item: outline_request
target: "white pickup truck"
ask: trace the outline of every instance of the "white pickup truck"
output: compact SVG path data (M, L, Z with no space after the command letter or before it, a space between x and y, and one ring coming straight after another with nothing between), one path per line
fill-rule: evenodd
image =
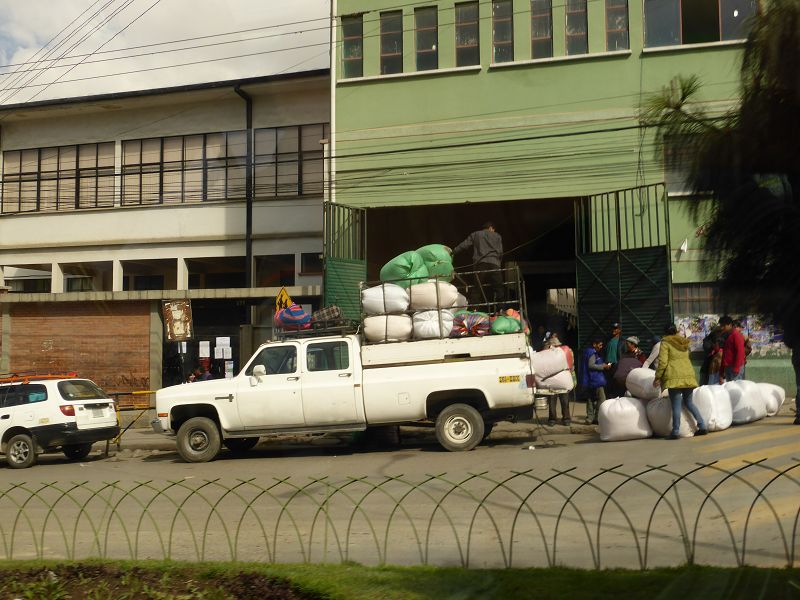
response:
M533 403L533 379L525 336L521 333L481 337L427 340L362 346L357 335L301 338L263 344L236 377L161 388L156 394L157 417L152 423L154 431L177 436L177 450L184 461L203 462L215 459L223 443L229 450L242 452L254 447L260 436L282 433L354 432L377 426L435 422L437 440L449 451L469 451L481 442L497 421L532 419Z

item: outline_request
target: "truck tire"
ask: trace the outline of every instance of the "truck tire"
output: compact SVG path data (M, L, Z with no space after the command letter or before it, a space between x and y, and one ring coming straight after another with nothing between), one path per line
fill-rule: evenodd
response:
M71 460L81 460L85 458L89 455L92 448L93 443L86 443L84 444L68 445L63 447L62 450L66 457Z
M464 404L453 404L445 408L438 416L436 420L436 437L442 447L449 451L467 451L472 449L480 443L484 436L484 420L478 411L471 406Z
M260 438L256 437L250 438L229 438L223 441L223 443L231 452L238 453L243 453L248 451L257 445Z
M494 422L484 422L484 427L483 440L484 440L489 437L492 431L495 424Z
M17 469L32 467L36 463L35 445L31 437L26 434L18 434L9 439L6 449L6 460L9 467Z
M177 450L180 456L187 462L207 462L213 460L221 450L221 442L220 433L215 422L207 417L195 417L184 422L178 430L177 439Z

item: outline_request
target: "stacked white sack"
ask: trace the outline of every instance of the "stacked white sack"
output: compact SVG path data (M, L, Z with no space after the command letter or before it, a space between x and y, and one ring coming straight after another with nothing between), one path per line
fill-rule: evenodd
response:
M724 384L725 389L729 392L732 408L732 420L733 424L738 425L760 420L766 416L767 412L766 402L759 388L754 382L748 381L731 381Z
M653 432L648 421L644 403L637 398L621 397L606 400L600 404L598 412L598 420L600 432L601 441L618 441L640 439L651 437Z
M542 377L538 372L534 375L536 387L542 389L571 391L574 387L574 381L571 371L567 370L563 370L549 377Z
M645 402L651 399L658 398L661 393L660 387L654 387L653 385L655 378L655 371L648 368L636 368L631 370L626 379L626 387L633 397L642 399Z
M407 341L411 338L412 332L412 320L410 316L406 315L387 315L383 316L371 316L364 319L364 335L369 342L388 342Z
M767 416L774 416L780 409L785 400L786 394L785 390L781 387L777 385L769 383L762 383L760 382L755 384L759 387L766 404Z
M454 302L453 303L452 308L456 309L463 308L468 308L468 301L466 297L462 294L458 293Z
M409 290L410 302L410 308L415 311L440 309L453 307L459 295L457 288L453 285L449 283L441 281L428 281L430 282L421 283L410 286Z
M552 347L532 354L531 359L532 366L535 374L543 379L551 377L561 372L569 369L568 359L566 353L558 347Z
M454 316L451 310L430 310L417 312L413 316L413 336L417 339L432 339L445 338L449 337L453 327L453 322Z
M406 289L395 284L389 283L386 283L365 289L361 292L362 306L365 313L370 316L405 312L409 307L409 294Z
M697 408L704 420L708 431L721 431L730 427L733 419L732 407L729 393L725 387L721 385L704 385L695 389L693 393L693 403Z
M660 437L666 437L670 435L672 431L672 404L669 398L660 397L655 399L651 399L647 404L646 411L648 420L654 435ZM696 426L693 419L685 408L682 407L678 435L680 438L693 437Z

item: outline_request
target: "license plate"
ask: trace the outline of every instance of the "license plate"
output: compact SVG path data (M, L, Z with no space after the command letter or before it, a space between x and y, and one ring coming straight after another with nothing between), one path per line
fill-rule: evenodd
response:
M91 408L92 418L101 418L105 416L105 412L103 408Z

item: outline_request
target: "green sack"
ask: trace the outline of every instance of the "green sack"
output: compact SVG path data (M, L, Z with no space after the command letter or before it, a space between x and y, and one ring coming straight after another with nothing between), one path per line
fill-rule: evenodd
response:
M425 263L437 263L444 262L452 264L452 257L450 248L441 244L430 244L417 249L416 252L420 254Z
M520 321L511 317L500 315L492 322L491 329L492 334L503 334L516 333L521 330L521 326Z
M441 261L435 262L425 263L430 277L436 277L441 281L451 282L454 277L454 271L452 263L448 262Z
M415 251L408 251L392 259L383 266L380 272L380 281L391 281L402 287L407 287L411 285L425 281L429 275L428 270L420 254Z

